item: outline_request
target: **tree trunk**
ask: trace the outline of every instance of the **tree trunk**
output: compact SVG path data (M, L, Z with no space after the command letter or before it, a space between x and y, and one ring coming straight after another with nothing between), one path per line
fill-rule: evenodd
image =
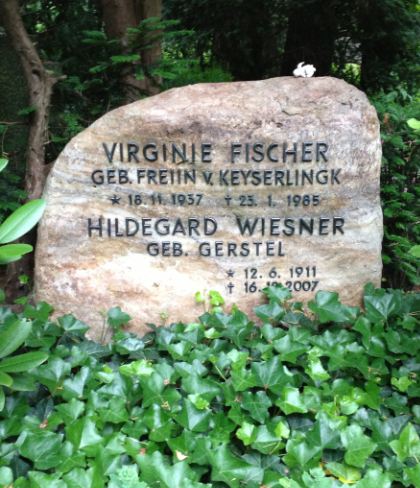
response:
M282 63L282 75L291 76L298 63L301 62L312 64L316 67L316 75L323 76L330 74L334 51L334 44L336 37L337 27L337 23L335 18L334 7L335 0L307 0L303 2L292 3L290 9L287 35Z
M130 51L129 40L127 36L127 29L131 27L137 27L142 20L151 17L161 17L162 5L162 0L101 0L103 19L106 33L110 39L119 39L122 47L122 52L126 54ZM136 79L134 65L127 65L122 69L120 77L121 82L124 91L126 104L138 100L141 95L149 96L159 92L159 85L157 81L150 73L150 68L159 60L161 53L160 41L156 41L151 48L139 51L141 58L141 65L145 74L144 79L140 80Z
M20 59L28 88L29 104L34 110L31 116L26 157L25 188L29 200L41 198L49 167L45 163L45 146L48 140L48 116L53 85L57 80L47 72L24 26L20 12L19 0L1 0L0 5L0 13L2 17L2 22L12 45ZM12 297L16 294L18 283L17 277L21 274L32 275L32 256L9 265L6 289ZM24 240L34 245L35 233L33 233Z

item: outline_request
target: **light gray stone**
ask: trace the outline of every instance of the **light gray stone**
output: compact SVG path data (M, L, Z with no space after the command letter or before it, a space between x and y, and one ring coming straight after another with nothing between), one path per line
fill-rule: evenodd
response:
M259 290L269 282L287 283L295 292L295 297L307 301L320 289L340 292L343 303L360 304L363 286L368 281L380 286L381 264L382 217L379 198L379 179L381 152L378 121L375 111L363 93L343 81L331 78L295 78L287 77L262 81L195 85L171 90L117 109L108 113L70 141L54 165L45 190L47 209L39 227L36 257L36 297L52 304L58 314L72 312L92 326L91 335L97 338L104 322L103 313L112 306L119 306L133 317L132 328L138 332L146 331L147 323L161 323L161 313L167 314L170 321L193 320L203 307L194 302L195 291L219 290L229 306L236 303L249 313L261 300ZM173 144L187 146L187 162L172 161ZM257 222L253 236L241 236L239 223L246 220ZM156 161L146 161L142 151L146 144L156 144L158 156ZM154 249L161 249L168 245L168 254L182 246L183 256L152 256ZM130 233L139 225L137 235L116 237L115 218L123 235L126 222ZM283 162L283 143L289 151L296 142L297 162L289 154ZM127 161L127 143L133 152L139 145L138 160ZM263 150L264 161L247 161L246 144L255 145L248 155L258 160ZM102 223L102 238L94 228L88 236L89 218L91 227ZM146 146L146 157L154 160L154 146ZM116 142L112 164L108 159L103 143L110 154ZM170 234L165 236L166 222L158 219L168 219ZM190 199L192 204L180 205L182 198ZM191 152L192 143L196 151L195 163ZM120 142L123 149L123 162L120 156ZM120 203L111 203L115 194ZM113 225L108 237L108 221ZM221 256L205 256L210 251Z

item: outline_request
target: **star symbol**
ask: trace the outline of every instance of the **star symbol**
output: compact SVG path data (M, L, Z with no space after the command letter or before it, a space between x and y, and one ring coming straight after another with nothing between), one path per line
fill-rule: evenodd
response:
M114 195L108 199L111 200L112 204L112 205L119 204L120 204L120 201L121 197L116 196L118 195Z
M233 270L228 270L227 273L228 277L231 278L233 277L235 273L234 272Z

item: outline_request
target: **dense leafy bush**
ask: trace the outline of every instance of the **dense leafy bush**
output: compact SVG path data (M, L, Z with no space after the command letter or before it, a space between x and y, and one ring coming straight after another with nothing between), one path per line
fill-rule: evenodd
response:
M413 247L420 242L420 228L418 224L420 211L420 203L419 166L420 162L419 145L420 132L407 123L419 113L419 100L411 97L403 90L379 95L373 98L373 102L377 110L381 123L381 133L383 153L383 160L381 176L381 194L384 217L384 231L383 252L384 274L387 285L396 288L408 288L413 285L420 285L419 272L419 259L413 251Z
M419 296L398 291L375 290L368 285L364 298L365 312L341 304L334 293L320 292L309 305L312 315L304 314L300 303L290 303L289 291L281 287L265 289L269 301L255 310L262 323L260 328L236 307L230 314L220 311L220 300L196 322L172 324L169 328L156 328L142 338L121 330L128 317L117 308L111 310L108 320L115 332L112 344L104 345L85 339L86 325L69 315L51 322L49 305L27 306L19 317L6 308L0 309L2 325L14 320L28 320L32 329L19 353L36 350L48 352L49 361L20 376L20 392L8 389L0 423L0 485L18 488L92 488L108 486L112 488L172 488L225 487L334 488L354 483L357 488L379 488L420 486L419 395L417 355L420 343L418 320Z

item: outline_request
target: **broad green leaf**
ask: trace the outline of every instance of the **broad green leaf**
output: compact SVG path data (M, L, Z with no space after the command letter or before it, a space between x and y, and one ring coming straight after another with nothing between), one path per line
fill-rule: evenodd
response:
M276 429L272 430L265 425L261 425L255 429L255 437L252 442L251 447L256 450L264 454L268 455L272 455L278 452L283 449L285 445L283 442L282 436L278 434Z
M107 315L107 319L109 326L113 328L115 330L119 329L120 327L126 324L131 320L131 316L122 311L120 307L114 307L110 309L109 308Z
M364 296L364 302L367 318L372 321L386 320L399 309L398 299L395 294L382 289L373 289L366 285Z
M256 385L265 389L266 390L270 390L277 394L280 394L283 387L293 382L293 376L282 364L278 355L269 360L264 362L254 362L251 368L254 374L256 381Z
M187 429L194 432L205 432L209 430L210 424L211 414L210 410L200 410L196 408L192 402L188 399L185 399L183 407L181 411L176 417L177 422Z
M63 442L63 435L54 433L46 430L39 430L36 432L24 432L22 440L17 440L19 454L33 462L36 469L45 470L56 467L65 459L62 452Z
M74 398L82 398L84 393L85 386L88 380L90 373L90 369L84 365L75 376L71 378L66 379L63 383L63 397L67 400Z
M406 477L412 484L414 487L420 486L420 463L418 463L413 467L405 467L404 469L404 473Z
M119 369L122 375L127 376L135 377L142 376L150 376L154 372L154 368L151 365L151 363L145 360L137 360L139 361L134 361L128 364L121 365Z
M222 445L217 448L208 452L209 461L212 468L211 475L212 481L220 481L225 483L231 488L238 488L249 483L261 483L264 475L264 470L260 467L253 465L234 455L229 449L227 445Z
M11 386L13 382L13 378L9 375L8 374L1 371L0 372L0 386L5 386L9 387ZM1 365L1 361L0 363Z
M387 473L383 473L380 469L374 468L373 469L369 469L363 479L357 482L354 488L391 488L392 481L390 477Z
M30 483L30 488L68 488L65 482L59 479L59 475L55 474L47 474L40 472L33 471L29 471L28 476L30 480L31 484Z
M311 359L308 361L308 365L306 369L305 370L308 375L315 381L324 381L330 378L330 377L329 373L325 370L319 358L315 358L317 359Z
M250 414L252 418L261 423L264 423L269 416L269 412L268 410L272 404L270 399L267 394L263 391L259 391L254 393L247 391L242 394L242 398L241 405L243 409L247 410Z
M291 294L290 289L280 284L278 285L269 287L262 289L263 293L267 296L270 301L277 301L281 303L282 303L291 298Z
M344 484L349 485L353 484L360 480L362 476L360 470L356 469L356 468L335 462L331 462L326 464L326 468L327 472L331 474Z
M338 294L334 292L320 291L316 293L315 300L313 300L308 303L308 307L316 314L321 323L335 322L340 323L351 322L355 320L359 312L358 307L351 307L341 304Z
M390 442L390 446L397 456L400 462L404 462L408 458L412 457L417 459L420 458L420 440L415 428L410 422L403 430L400 435L399 439Z
M420 120L418 120L415 118L411 118L407 120L407 124L408 126L416 131L420 131Z
M339 439L340 441L340 430L344 427L342 419L331 419L328 415L321 411L312 429L307 434L306 438L308 443L313 446L317 446L320 450L327 449L338 449L340 446Z
M89 330L89 326L75 318L72 314L67 314L58 318L58 322L63 328L67 332L79 334L82 334L88 330Z
M38 199L36 200L32 200L16 210L0 225L0 243L7 243L16 240L33 228L40 219L45 209L46 203L43 199Z
M49 357L47 353L39 351L30 352L6 358L0 361L0 372L12 373L25 372L35 368L45 362Z
M282 392L281 398L277 400L275 404L280 407L283 412L287 415L294 413L305 413L308 411L302 399L299 389L292 387L285 387Z
M257 385L257 382L254 373L244 368L237 370L238 369L233 369L231 374L232 382L235 391L240 392L245 391Z
M33 251L33 247L28 244L8 244L6 245L0 246L0 264L7 264L15 261L19 259L24 255L28 253Z
M200 395L198 394L190 394L189 396L188 394L188 398L195 407L199 410L204 410L208 408L210 404L207 400Z
M7 158L1 157L0 158L0 172L4 170L8 164L9 160Z
M85 410L85 403L77 400L74 398L67 403L62 403L56 406L56 409L60 414L64 420L65 423L71 424L75 420L80 417Z
M371 441L369 437L365 435L359 425L353 424L345 429L341 434L341 440L346 450L344 458L346 463L352 466L362 468L365 466L367 458L376 450L376 444Z
M255 440L257 433L257 432L254 425L247 422L244 422L241 426L236 432L236 437L242 441L245 446L247 446L251 444Z
M25 340L31 332L31 323L24 319L17 319L9 321L0 327L0 359L5 357L11 354L23 344Z
M3 466L5 467L0 467L0 486L11 486L13 482L13 472L11 468L7 467Z
M86 470L81 468L75 468L64 475L63 478L67 485L67 488L93 488L92 484L93 482L93 469Z
M409 250L409 254L415 257L416 258L420 258L420 245L413 245Z
M165 457L157 451L152 454L141 454L136 457L136 461L140 468L140 480L145 482L152 488L182 488L195 487L194 483L188 485L188 481L192 482L197 481L197 474L192 471L187 463L183 461L171 465ZM198 488L201 484L195 486Z
M67 439L72 443L75 449L84 449L92 447L97 445L103 442L103 438L99 434L95 422L92 418L84 417L71 424L66 428Z
M302 354L306 353L308 349L307 345L293 340L290 334L288 334L272 343L276 351L280 353L279 359L283 362L289 362L295 364L297 360Z
M321 456L322 450L317 446L311 445L300 436L288 440L286 447L287 454L284 457L284 461L290 468L297 467L303 468L308 465L311 467L316 466Z

